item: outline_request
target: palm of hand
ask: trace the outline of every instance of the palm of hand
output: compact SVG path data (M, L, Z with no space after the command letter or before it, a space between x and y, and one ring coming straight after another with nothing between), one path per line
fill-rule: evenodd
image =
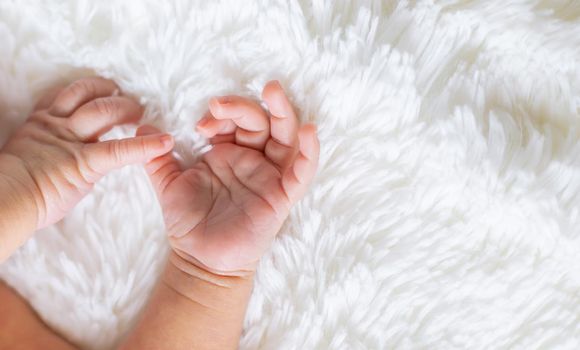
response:
M162 194L160 200L166 214L166 221L172 245L175 249L209 266L219 266L221 270L249 268L267 247L288 214L289 203L280 185L281 173L261 153L251 149L229 144L218 145L206 154L203 160L180 175L170 183Z
M181 257L203 268L216 273L232 275L254 270L260 257L270 245L289 213L291 207L304 193L313 177L317 167L318 145L315 128L311 125L300 127L290 105L279 85L274 82L265 86L263 97L272 114L271 119L255 102L235 96L211 100L210 113L199 122L198 130L210 139L213 147L200 161L184 172L170 154L153 160L146 167L161 203L172 249ZM158 131L153 127L144 127L139 130L141 136Z

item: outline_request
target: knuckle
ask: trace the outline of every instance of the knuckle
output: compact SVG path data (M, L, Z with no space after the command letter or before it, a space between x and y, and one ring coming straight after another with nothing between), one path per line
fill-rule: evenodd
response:
M81 148L74 152L76 164L78 164L78 169L79 173L87 183L92 183L99 177L103 175L94 166L93 161L91 157L90 151L88 151L86 146L84 143Z
M46 131L50 131L52 134L59 135L63 125L60 118L56 118L50 115L44 111L37 111L32 114L29 119L25 126L29 126L41 130Z
M144 139L146 138L139 138L137 144L137 149L139 153L139 154L143 156L147 154L147 149L148 149L146 140Z
M112 142L110 143L109 143L107 147L108 147L107 153L109 154L112 159L113 163L117 164L121 163L123 154L123 148L120 142Z
M39 110L32 113L29 118L29 121L34 122L45 122L47 119L47 115L46 111L42 110Z
M95 107L97 110L99 114L101 114L115 116L118 111L119 107L117 102L114 100L108 98L104 98L102 99L98 99L94 101Z
M80 128L83 125L78 125L80 124L78 120L78 118L74 118L73 116L73 118L69 118L65 120L66 128L71 131L73 132L77 132Z
M92 154L91 150L89 149L88 144L81 144L81 146L79 149L77 154L79 159L86 163L90 168L92 166L91 162L93 161Z
M69 86L69 90L71 94L76 96L80 96L84 95L88 93L90 88L86 81L82 80L78 80L74 82Z
M79 95L83 93L84 89L82 83L79 81L74 81L68 88L68 92L72 95Z
M91 137L90 133L87 134L85 124L83 120L80 118L71 117L63 121L65 129L69 133L69 138L76 139L83 139Z

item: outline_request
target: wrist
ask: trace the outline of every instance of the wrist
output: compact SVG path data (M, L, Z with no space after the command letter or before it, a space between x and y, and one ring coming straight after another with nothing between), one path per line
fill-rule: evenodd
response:
M0 196L3 200L0 200L0 262L5 260L11 253L23 244L32 234L37 229L38 215L38 209L36 205L36 199L33 190L25 185L27 174L18 174L19 165L18 160L11 156L0 154Z
M189 262L172 251L160 281L151 298L136 328L123 343L122 349L158 349L162 348L179 349L237 349L247 306L253 286L253 274L241 276L227 276L217 275Z
M162 277L163 283L178 293L185 298L215 310L223 309L227 310L232 306L228 303L234 303L239 305L239 298L231 298L232 294L249 299L253 286L253 280L255 273L252 271L247 271L241 272L235 275L224 275L210 271L204 267L197 264L190 259L178 254L177 252L171 251L167 265Z

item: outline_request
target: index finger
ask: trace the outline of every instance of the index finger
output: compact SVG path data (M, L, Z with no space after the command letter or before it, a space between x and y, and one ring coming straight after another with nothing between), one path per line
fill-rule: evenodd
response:
M90 77L77 80L62 90L54 100L49 109L49 113L56 116L63 117L68 117L77 109L86 103L96 98L105 97L114 95L119 91L119 87L114 82L110 80L98 77Z
M238 127L235 130L235 143L241 146L252 148L261 151L263 150L269 138L270 132L269 118L266 113L259 104L251 100L237 96L226 96L211 99L209 105L211 117L220 122L230 121Z
M278 81L269 81L263 89L262 97L268 108L272 117L270 122L271 126L271 137L279 143L285 146L291 147L293 148L297 146L298 124L298 120L293 108L284 91Z
M264 101L268 107L271 115L271 138L268 142L265 149L266 156L276 165L282 169L287 168L294 160L298 152L298 129L299 125L297 117L292 106L280 84L276 81L270 81L264 88L262 95Z
M40 99L39 99L34 108L35 111L49 108L53 103L56 98L60 93L63 89L63 87L61 86L57 86L51 88L46 91L45 92Z
M247 131L258 132L263 131L269 128L269 123L266 115L260 105L253 101L239 96L229 96L215 97L210 100L209 107L212 114L217 120L232 120L238 127Z

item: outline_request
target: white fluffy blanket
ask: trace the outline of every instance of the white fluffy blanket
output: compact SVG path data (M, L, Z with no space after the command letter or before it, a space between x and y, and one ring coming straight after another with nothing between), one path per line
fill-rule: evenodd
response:
M270 252L262 259L240 346L244 349L575 349L580 346L580 0L389 0L117 1L61 0L41 1L1 0L0 11L0 142L25 119L33 103L48 86L94 73L110 77L148 106L146 120L175 135L183 162L191 162L205 143L192 127L205 110L209 96L230 93L257 96L265 81L276 78L287 88L303 119L318 123L322 147L320 171L309 195L296 207ZM109 175L64 221L40 233L2 267L0 275L25 296L46 322L79 345L93 349L111 349L133 325L156 280L167 251L160 210L141 167L129 167ZM133 127L115 129L108 137L131 134Z

